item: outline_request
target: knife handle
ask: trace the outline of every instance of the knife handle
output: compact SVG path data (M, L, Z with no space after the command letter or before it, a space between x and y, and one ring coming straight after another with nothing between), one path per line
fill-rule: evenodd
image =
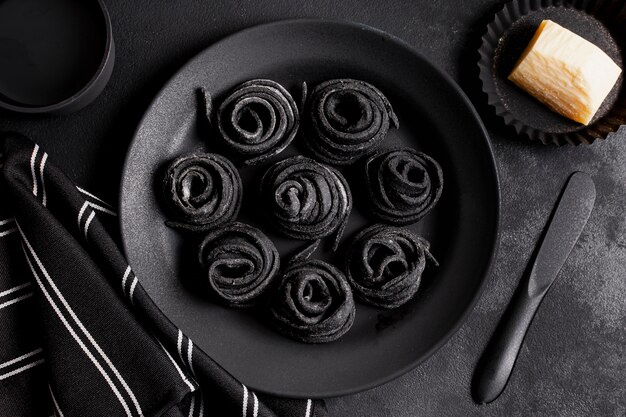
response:
M483 404L491 402L497 398L503 390L507 383L521 347L528 328L546 292L533 296L529 295L528 285L519 285L514 295L480 359L472 380L472 397L476 403Z

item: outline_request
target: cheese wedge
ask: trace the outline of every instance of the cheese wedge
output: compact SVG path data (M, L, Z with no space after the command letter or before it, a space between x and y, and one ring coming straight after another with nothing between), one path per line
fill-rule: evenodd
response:
M516 64L508 79L559 114L586 125L590 122L619 77L622 70L611 58L595 45L576 34L550 20L543 20L531 41Z

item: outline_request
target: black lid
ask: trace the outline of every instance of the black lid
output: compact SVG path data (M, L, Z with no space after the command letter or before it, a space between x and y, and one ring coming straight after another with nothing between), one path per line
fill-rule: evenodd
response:
M114 46L110 18L102 0L1 0L0 5L0 99L0 107L22 113L37 113L56 114L73 112L92 102L103 90L111 75L114 59Z

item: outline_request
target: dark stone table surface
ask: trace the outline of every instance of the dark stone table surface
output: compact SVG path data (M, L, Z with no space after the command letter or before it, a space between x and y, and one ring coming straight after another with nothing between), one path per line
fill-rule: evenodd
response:
M47 150L52 160L81 185L116 203L123 161L137 122L154 95L177 69L198 52L224 36L253 25L287 18L316 17L351 20L374 26L402 38L451 75L458 82L478 108L490 133L500 175L502 196L501 245L483 295L469 319L444 347L418 368L383 386L355 395L327 400L327 408L332 416L626 416L626 130L591 146L555 148L519 139L491 116L477 85L476 49L485 24L500 2L477 0L317 0L252 0L226 1L105 0L112 18L117 52L115 67L109 85L94 103L75 114L59 117L25 116L0 112L0 129L17 130L30 136ZM476 362L520 278L566 177L577 169L593 175L598 191L596 206L581 237L536 316L528 334L507 389L497 401L487 406L475 406L470 397L470 380Z

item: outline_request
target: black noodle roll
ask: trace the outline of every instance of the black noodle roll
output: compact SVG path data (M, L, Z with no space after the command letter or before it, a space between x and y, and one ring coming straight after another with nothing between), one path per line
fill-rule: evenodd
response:
M349 249L346 264L346 276L352 287L356 298L371 305L384 308L395 308L404 304L415 295L419 287L422 273L428 260L437 265L436 261L429 252L429 245L427 241L404 228L377 224L365 229L359 233Z
M365 179L369 195L368 202L375 216L382 221L399 225L404 225L416 222L426 215L437 202L441 195L443 187L443 175L439 164L429 156L409 148L401 148L388 150L380 150L367 157L365 164Z
M269 217L277 231L289 237L304 240L315 240L336 232L333 248L336 249L346 224L348 216L352 207L352 196L345 178L336 170L305 157L295 156L278 162L270 167L262 178L262 197Z
M271 80L261 79L253 79L238 86L226 97L217 110L215 116L217 128L221 139L235 160L245 165L253 165L279 153L287 147L293 139L299 127L299 115L297 105L288 91L279 84ZM209 113L211 108L210 99L204 92Z
M247 224L236 222L210 232L205 236L198 249L198 259L203 271L202 282L202 287L206 289L222 303L228 306L241 308L255 305L269 285L279 268L280 260L279 255L272 241L258 229Z
M202 232L232 221L237 215L240 209L242 194L242 184L238 172L229 160L218 154L202 153L193 153L178 157L168 165L163 182L164 200L171 216L176 220L165 222L169 226L194 232Z
M342 165L351 163L366 153L381 142L387 134L390 124L398 128L398 120L387 98L374 86L363 81L348 79L336 79L323 82L315 87L307 101L303 113L304 137L309 149L320 160L329 164Z
M350 287L343 273L333 266L320 260L310 260L290 264L280 279L279 285L272 298L271 313L273 323L280 332L297 340L308 343L322 343L336 340L348 331L354 322L355 312L355 305Z

